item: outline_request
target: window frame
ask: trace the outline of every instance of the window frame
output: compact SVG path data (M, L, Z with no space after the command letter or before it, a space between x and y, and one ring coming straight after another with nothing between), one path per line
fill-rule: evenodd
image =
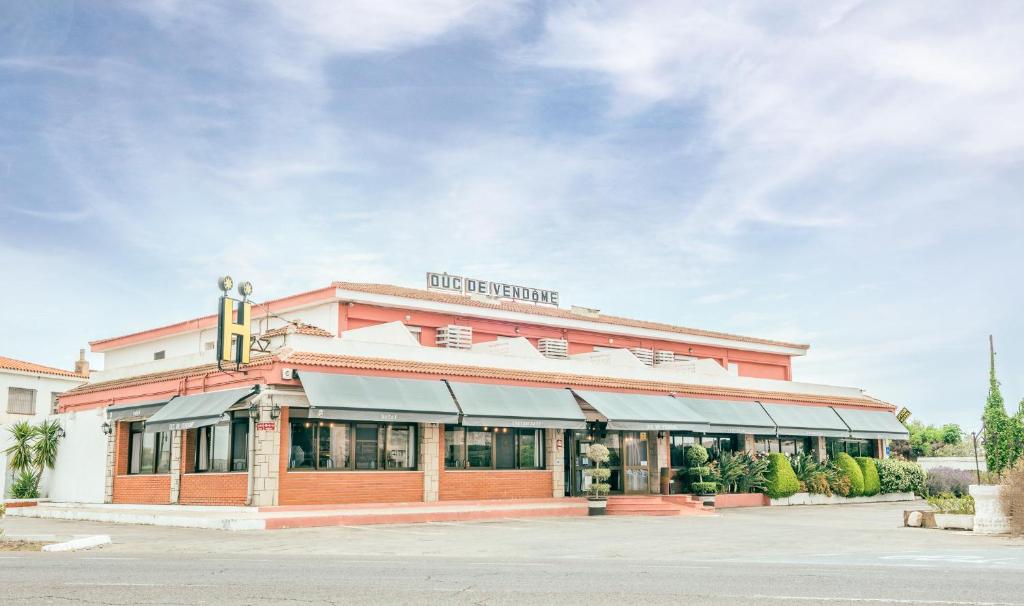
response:
M28 416L32 416L36 415L37 405L37 398L38 394L36 389L19 387L11 385L8 389L8 396L6 410L7 414L11 414ZM15 393L26 393L30 395L29 412L16 411L12 409L12 405Z
M128 422L128 451L125 470L125 475L165 475L170 473L169 456L171 436L169 432L149 432L149 435L153 435L153 459L152 466L143 469L142 452L138 452L139 460L139 471L132 472L132 461L136 453L134 436L141 434L139 445L140 450L145 450L144 442L146 438L145 421ZM160 461L165 450L168 454L168 467L166 471L160 471Z
M409 423L399 422L395 423L312 419L299 417L290 419L288 425L288 448L290 452L293 447L293 426L304 425L311 430L312 451L311 456L312 465L308 467L294 467L291 455L288 457L287 472L366 472L419 471L419 428L417 423ZM321 439L320 432L339 425L346 426L347 458L345 465L339 467L333 463L329 466L321 466ZM388 427L406 429L410 432L410 442L412 450L409 456L410 467L388 467ZM357 429L367 429L372 426L376 432L376 455L375 466L371 468L357 466L358 453L356 448L357 440Z
M543 428L499 427L481 426L444 425L445 453L443 464L444 471L535 471L547 469L546 464L546 457L547 431ZM492 434L490 450L490 466L469 466L468 451L470 431ZM513 467L497 467L498 454L497 441L493 436L507 433L513 433ZM535 459L539 463L535 466L525 467L521 465L522 437L527 435L540 438L535 445ZM462 461L462 466L449 467L448 462L449 432L458 433L462 435L458 460Z
M230 420L192 430L194 438L192 448L193 465L191 473L245 473L249 472L252 432L251 434L250 420L246 411L236 411L231 414ZM227 449L227 469L222 471L212 469L215 452L214 446L216 442L212 435L214 431L219 431L223 428L227 433L226 445ZM245 466L241 469L234 469L234 451L236 432L236 427L244 427L246 435L244 454ZM200 469L202 447L204 442L206 443L206 469Z

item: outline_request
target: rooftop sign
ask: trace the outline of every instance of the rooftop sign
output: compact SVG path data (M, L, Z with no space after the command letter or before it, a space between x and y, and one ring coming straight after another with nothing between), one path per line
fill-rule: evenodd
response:
M427 289L432 290L449 292L467 295L476 294L494 298L507 299L559 306L559 293L554 291L465 277L443 273L427 272Z

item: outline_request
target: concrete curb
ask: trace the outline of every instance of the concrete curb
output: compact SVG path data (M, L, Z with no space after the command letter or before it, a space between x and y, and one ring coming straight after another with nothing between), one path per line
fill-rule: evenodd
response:
M96 535L94 536L86 537L65 542L42 546L42 552L63 552L83 550L111 543L110 535Z

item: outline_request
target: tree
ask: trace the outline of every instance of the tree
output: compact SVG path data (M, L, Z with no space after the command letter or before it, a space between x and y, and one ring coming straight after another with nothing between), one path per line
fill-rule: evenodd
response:
M1017 421L1011 420L1006 411L995 369L995 355L992 337L990 335L990 382L988 395L984 409L983 418L985 437L985 454L988 470L1001 475L1003 471L1012 466L1019 454Z
M21 421L7 428L13 443L3 451L8 458L8 464L13 471L17 472L32 469L34 456L32 446L36 436L35 429L26 421Z
M8 431L12 439L12 444L4 450L11 469L19 474L11 490L18 498L34 498L38 496L38 486L45 469L53 469L56 462L57 451L60 439L60 424L55 420L46 420L36 427L24 420L9 427Z
M57 451L61 434L61 428L59 422L55 420L45 420L34 428L35 439L32 445L32 461L34 465L36 474L36 488L45 469L53 469L56 463Z

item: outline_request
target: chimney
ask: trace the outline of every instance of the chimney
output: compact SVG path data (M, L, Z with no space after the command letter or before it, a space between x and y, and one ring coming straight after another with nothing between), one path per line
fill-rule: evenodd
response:
M76 374L88 377L90 373L88 360L86 360L85 355L85 349L80 349L79 359L75 363L74 369Z

